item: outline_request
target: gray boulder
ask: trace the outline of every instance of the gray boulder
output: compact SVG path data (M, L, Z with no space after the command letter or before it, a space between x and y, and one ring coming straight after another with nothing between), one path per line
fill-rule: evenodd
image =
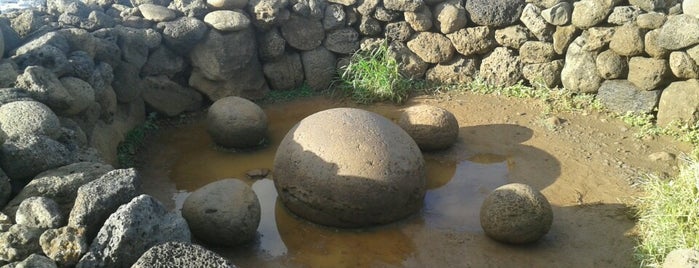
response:
M676 50L688 47L699 43L699 18L691 15L683 14L673 16L669 16L667 20L660 29L657 39L659 45L664 48L670 50Z
M618 6L613 9L607 20L609 24L622 25L629 23L635 22L638 16L643 13L638 7L632 6Z
M95 92L91 85L85 81L78 78L65 76L59 80L68 93L71 95L72 99L68 108L64 110L58 111L61 115L76 115L82 112L95 102Z
M137 7L143 17L147 20L158 22L169 21L175 19L177 15L174 10L169 9L164 6L152 4L142 4Z
M410 135L422 151L444 150L452 146L457 141L459 133L459 125L455 116L447 110L439 107L428 105L415 105L403 110L397 123L404 130Z
M69 93L63 86L56 75L48 69L38 66L30 66L23 71L25 72L17 77L16 87L24 89L31 95L31 97L45 104L55 110L63 110L68 108L73 100L72 96Z
M2 60L0 63L0 88L9 88L13 86L19 73L18 71L18 67L13 61L9 60Z
M661 91L657 90L649 91L643 90L637 87L627 80L606 80L600 87L597 94L597 100L609 110L620 114L624 114L628 112L639 114L643 114L652 112L660 98Z
M321 46L313 50L301 52L301 58L305 80L309 87L315 90L323 90L328 88L332 83L336 74L335 67L336 57L333 53Z
M667 19L667 15L663 13L657 12L651 12L647 13L639 14L636 20L636 24L640 27L644 29L656 29L660 28L664 24Z
M250 0L249 2L248 9L253 23L259 28L263 30L266 30L283 22L289 19L290 11L287 9L288 1L282 0Z
M483 54L491 51L496 44L493 33L489 27L485 26L464 28L447 35L457 52L458 52L464 56L472 56L478 54Z
M665 8L665 3L668 2L672 2L674 1L654 0L629 0L629 3L634 6L638 7L648 12L656 11L656 10Z
M143 84L143 80L140 76L141 67L125 62L123 62L115 67L113 73L115 78L112 84L112 87L116 95L117 100L123 103L127 103L135 101L141 98L142 93L145 88Z
M426 72L426 81L436 82L442 84L464 84L472 82L478 70L480 62L477 58L460 57L455 57L451 60L447 62L438 64Z
M570 22L572 13L572 7L570 3L566 2L561 2L551 7L541 11L541 17L547 22L553 25L560 26L566 25Z
M649 55L654 58L665 58L669 55L670 51L662 47L659 42L660 29L650 30L644 37L644 42L645 52Z
M88 251L88 245L84 233L84 229L65 226L60 228L47 230L40 235L39 242L42 250L45 255L62 267L72 267L77 263L82 255Z
M382 22L392 22L398 20L401 16L402 12L390 9L388 9L380 5L376 7L376 8L373 15L374 18Z
M156 268L179 267L202 268L235 268L236 266L226 259L216 253L196 244L181 242L166 242L152 247L141 256L131 268Z
M554 88L560 85L561 81L560 79L562 70L564 65L563 60L554 60L554 61L542 63L530 64L525 64L522 70L522 73L525 79L527 79L530 83L534 85L539 84L543 85L549 88Z
M675 249L668 253L662 265L662 268L695 268L699 266L699 251L692 249Z
M694 79L699 78L699 67L694 60L690 57L688 53L681 51L675 51L670 54L669 61L669 66L673 74L677 77L681 79ZM1 106L0 109L1 112Z
M296 16L291 16L289 20L287 21L280 27L282 35L289 45L294 48L301 50L312 50L319 46L325 38L325 32L322 23L318 20Z
M201 41L205 36L208 30L209 30L205 23L198 19L191 17L181 17L181 18L168 22L164 22L158 23L158 28L162 29L163 43L179 55L188 55L191 49Z
M62 166L72 162L73 157L68 149L60 143L46 136L28 135L8 139L2 146L2 158L0 158L0 164L8 176L14 181L27 182L38 174L44 171Z
M519 52L519 56L523 64L538 63L543 63L551 61L556 55L554 51L552 43L543 42L539 41L527 41L520 47Z
M304 72L301 58L298 53L287 53L286 55L281 57L277 60L263 64L263 71L271 88L274 90L290 90L298 87L304 82Z
M59 137L61 133L61 128L59 120L55 113L48 107L40 102L32 101L16 101L0 106L0 130L9 137L17 137L27 135L44 135L55 139Z
M582 37L578 37L568 48L565 59L565 64L561 73L561 79L562 83L565 88L574 92L587 93L593 93L597 91L603 79L597 74L596 61L597 53L593 51L587 51L582 48L586 45L585 39Z
M223 34L217 31L210 31L206 36L195 48L190 55L191 63L195 67L210 80L224 80L236 77L240 72L241 69L248 68L251 62L256 62L256 44L253 31L250 29L233 32ZM233 47L237 49L224 49Z
M597 25L605 21L612 10L615 0L581 0L573 3L573 10L571 20L572 24L581 29L586 29Z
M117 44L118 44L122 52L122 60L140 69L144 65L147 60L150 49L153 49L160 45L162 41L162 37L160 33L152 29L139 29L127 27L117 26L115 30L119 37Z
M579 29L572 25L568 25L566 26L558 26L552 37L553 41L554 50L557 54L562 55L565 53L568 47L576 37L580 31Z
M628 62L629 67L628 80L642 90L653 90L658 89L666 83L668 83L666 79L670 72L668 61L664 59L660 59L640 57L632 57Z
M363 35L368 36L377 36L381 34L382 33L382 29L381 22L369 16L362 16L360 20L359 28L359 32Z
M491 85L503 87L511 86L517 84L523 78L522 71L522 63L518 56L511 50L503 47L499 47L494 49L491 53L484 57L481 64L479 74L485 81L487 83Z
M95 239L90 246L88 253L83 256L76 267L80 268L95 267L129 267L135 263L141 255L154 246L162 243L175 241L182 242L191 242L191 234L185 220L178 213L170 212L156 199L147 195L140 195L129 202L119 207L106 221Z
M121 169L111 171L105 174L98 179L90 182L82 186L78 189L75 201L74 206L69 215L68 226L85 228L88 241L92 240L109 215L116 211L119 206L128 202L133 198L138 195L140 184L140 179L135 169Z
M54 200L61 208L62 214L67 216L72 208L77 195L78 188L83 185L98 178L109 171L113 169L110 165L100 163L88 162L78 162L41 173L39 174L16 195L5 207L3 211L10 215L14 215L20 203L26 199L32 197L45 197Z
M247 148L259 146L265 138L268 126L267 116L263 110L256 104L246 99L234 96L230 96L218 100L210 107L207 113L206 126L207 133L217 145L228 148Z
M156 76L163 75L172 78L178 73L184 70L185 66L185 60L180 56L173 52L172 50L165 46L160 46L150 53L148 59L141 70L141 76Z
M269 89L263 74L261 64L256 60L252 60L246 68L239 69L232 80L213 80L206 77L203 72L196 68L193 70L189 80L189 85L206 95L213 101L229 96L239 96L252 99L261 99L266 95Z
M65 224L65 218L62 214L57 203L50 198L42 197L30 197L21 202L15 216L15 222L19 224L42 229L57 228Z
M388 42L396 41L403 42L407 42L414 33L413 29L412 29L408 23L404 21L388 23L385 28L384 33L386 38Z
M424 6L424 4L423 0L384 0L383 3L384 7L388 9L405 12L406 11L414 11Z
M430 63L438 63L450 60L453 56L454 52L454 48L451 41L443 35L438 33L418 32L413 38L413 39L407 42L407 47L424 61Z
M242 181L237 179L225 179L210 183L198 189L188 196L184 202L182 209L182 215L187 221L194 236L207 244L231 247L251 241L256 235L256 231L260 221L260 203L254 191Z
M71 66L72 71L68 74L86 80L90 78L95 68L95 64L92 57L89 53L85 51L78 50L70 53L68 57L68 61Z
M634 56L642 54L644 51L644 31L636 25L632 24L626 24L621 26L617 27L610 41L609 45L610 49L620 55L625 56Z
M36 254L32 254L24 260L17 262L15 262L2 267L23 268L57 268L56 263L50 259L42 255Z
M258 49L260 58L267 61L272 60L283 55L285 50L286 45L286 41L279 32L277 28L274 28L270 30L261 34L258 44Z
M352 28L347 27L334 30L328 32L325 39L323 43L324 47L333 52L341 54L350 54L359 49L359 33Z
M662 91L658 108L657 121L657 125L665 127L670 126L674 123L694 125L697 122L699 113L699 81L695 79L689 79L691 80L673 82Z
M43 229L18 224L14 224L5 232L0 232L0 245L4 245L0 249L0 262L11 262L20 261L26 258L36 252L40 252L39 238L43 231Z
M497 188L488 195L483 202L480 211L480 223L486 235L491 238L498 241L513 244L522 244L535 242L545 235L550 230L553 220L553 211L546 197L538 191L527 185L518 183L512 183Z
M324 16L322 22L323 26L326 31L340 28L346 25L347 15L342 5L336 4L329 4L325 9Z
M168 8L179 11L186 16L191 17L195 17L200 19L206 15L209 10L206 0L172 0L168 6ZM241 0L237 0L238 2Z
M411 51L404 43L395 41L389 45L387 56L393 58L398 64L399 73L405 77L412 79L422 79L426 71L429 66L429 64L424 61L416 54Z
M218 10L208 13L204 18L204 22L214 29L224 32L244 30L250 26L250 20L243 11L236 10Z
M470 0L465 2L465 8L468 12L470 18L475 24L484 26L499 27L508 26L514 24L521 15L526 3L522 0L497 0L493 1L483 0Z
M584 42L583 49L587 51L591 51L598 52L605 47L608 46L612 39L617 28L618 27L591 27L584 31L581 36L584 38Z
M620 78L624 78L628 72L628 59L617 54L610 50L606 50L600 53L599 53L596 59L596 63L598 74L603 78L607 80L617 79Z
M188 111L194 111L200 108L202 103L203 98L201 94L194 90L189 88L183 87L164 76L148 76L144 80L145 89L143 93L143 100L155 111L170 117L178 115L183 112Z
M68 59L64 51L55 46L46 44L29 50L21 54L17 54L10 58L15 62L16 62L20 69L24 69L30 66L41 66L60 76L71 71L71 66L68 61ZM18 51L26 49L24 47L20 47ZM33 43L29 43L26 47Z
M404 17L405 21L409 23L413 30L420 32L423 31L428 31L433 26L432 17L432 13L429 7L423 7L413 12L405 12Z
M553 25L547 23L545 19L541 15L541 9L532 4L527 4L522 12L520 17L520 21L528 28L539 41L543 41L550 42L552 38L552 35L555 29Z
M435 23L440 32L444 34L448 34L465 27L468 22L466 11L463 6L459 3L461 1L449 1L438 4L434 9Z
M494 37L497 43L502 46L514 49L519 49L521 45L532 38L534 37L529 30L525 27L520 25L515 25L513 26L509 26L505 28L495 30Z

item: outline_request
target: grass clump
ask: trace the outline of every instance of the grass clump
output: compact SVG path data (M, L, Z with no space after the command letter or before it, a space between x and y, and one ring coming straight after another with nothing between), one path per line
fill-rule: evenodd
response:
M297 88L289 90L272 90L259 102L262 103L268 104L271 103L286 102L302 98L314 96L321 93L312 89L305 81L302 85Z
M144 123L135 127L127 133L123 141L117 146L117 157L120 167L124 168L127 167L133 167L135 163L136 154L138 151L144 144L146 136L159 128L156 123L157 113L150 113L147 117Z
M351 56L348 64L340 69L339 87L350 94L353 100L359 103L365 104L384 101L391 101L397 103L402 103L407 100L414 82L400 74L399 63L390 55L390 51L386 42L384 42L375 48L369 51L360 50Z
M698 187L699 181L699 163L696 156L686 158L686 164L682 166L679 175L673 179L665 180L650 176L638 182L646 195L638 199L636 205L638 221L637 227L639 232L639 244L636 249L636 255L640 262L642 267L648 267L661 266L667 254L675 249L684 248L699 248L699 191Z

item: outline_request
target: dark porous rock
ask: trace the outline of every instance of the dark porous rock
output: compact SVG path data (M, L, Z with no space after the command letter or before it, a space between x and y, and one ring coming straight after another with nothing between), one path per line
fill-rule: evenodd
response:
M119 207L106 221L90 246L89 252L81 258L76 267L80 268L97 267L129 267L135 263L141 255L153 246L171 241L186 242L191 242L191 234L185 220L177 212L170 212L156 199L147 195L140 195L129 202Z
M76 115L86 110L90 106L95 103L95 91L89 83L78 78L66 76L59 79L65 89L71 96L73 100L68 108L64 110L58 111L61 115Z
M44 45L39 47L26 52L26 53L17 55L12 57L12 60L16 62L20 69L24 69L30 66L41 66L49 70L59 76L71 72L71 66L68 61L68 59L63 51L56 47L51 45Z
M286 45L286 41L279 32L278 28L274 28L268 31L267 31L260 35L259 34L258 48L260 59L264 61L269 61L279 57L284 54Z
M401 11L391 10L393 9L388 9L380 5L378 6L377 6L374 12L373 17L378 20L384 22L392 22L397 20L401 17L402 13Z
M159 268L178 267L201 268L235 268L236 266L226 259L214 252L195 244L180 242L168 242L152 247L141 256L131 268Z
M11 183L9 178L5 173L5 172L0 169L0 207L5 207L5 206L10 199L12 192L12 188ZM0 226L0 232L5 231ZM0 222L0 225L2 225L2 222Z
M413 34L414 33L412 29L408 23L404 21L399 21L401 22L396 22L388 23L385 28L385 35L388 42L395 41L404 42L408 41Z
M658 90L648 91L640 89L627 80L606 80L600 87L596 96L597 100L609 110L620 114L624 114L630 112L637 114L643 114L652 112L659 100L662 91Z
M406 131L423 151L438 150L449 148L457 141L459 132L459 126L458 122L453 114L445 109L429 105L418 105L407 108L403 111L398 121L398 125Z
M444 34L448 34L465 27L468 22L466 11L460 3L456 1L448 1L438 4L434 9L435 23L440 32Z
M438 33L422 32L418 32L411 40L407 42L407 47L424 61L430 63L438 63L450 60L454 54L454 47L449 39L443 35Z
M189 85L206 95L213 101L229 96L239 96L252 99L261 99L266 95L269 89L263 74L261 63L257 60L251 60L248 66L237 71L233 79L220 81L207 78L200 69L194 68L189 79Z
M121 205L126 203L139 194L140 179L135 169L119 169L108 172L98 179L90 182L82 186L78 189L75 201L74 206L69 215L68 226L79 228L85 228L88 241L92 240L101 226L110 215Z
M39 242L42 250L45 255L62 267L71 267L75 265L83 254L87 252L88 246L84 233L84 229L65 226L60 228L47 230L41 234Z
M204 22L196 18L190 17L181 17L181 18L168 22L164 22L158 23L158 28L162 29L163 43L176 53L183 56L188 55L191 49L195 47L205 36L209 29Z
M676 50L688 47L699 43L699 18L691 15L683 14L673 16L669 16L667 20L660 29L658 37L658 44L662 47L669 50Z
M321 45L321 44L325 37L324 29L322 24L319 20L301 17L299 16L291 16L289 20L280 27L282 35L289 45L294 48L301 50L311 50Z
M336 72L335 68L336 60L336 56L331 52L322 46L320 46L313 50L301 52L301 58L306 82L309 87L315 90L323 90L329 88L335 78Z
M561 79L560 81L561 74L564 64L563 60L555 60L550 62L533 64L525 64L522 70L522 73L525 79L526 79L532 84L541 84L549 88L555 88L561 84Z
M443 84L465 84L473 81L477 73L480 62L477 58L460 57L456 57L448 62L438 64L426 72L426 80Z
M206 0L172 0L168 6L168 8L175 10L180 12L186 16L191 17L201 18L205 16L209 10Z
M596 63L598 74L603 78L607 80L622 78L626 77L628 70L628 59L617 54L611 50L606 50L598 54L596 59Z
M197 238L207 244L230 247L237 246L250 241L256 236L256 231L260 221L260 203L252 188L242 181L237 179L223 179L206 185L198 189L188 196L184 202L182 209L182 215L186 219L192 233Z
M668 82L666 78L670 75L671 71L669 67L668 60L642 57L632 57L629 61L628 65L629 67L628 80L638 87L644 90L653 90L658 89Z
M0 249L0 263L14 262L23 260L35 252L40 252L41 248L39 244L39 238L43 231L43 229L18 224L14 224L5 232L0 232L0 245L4 245Z
M359 33L352 28L342 28L334 30L328 32L325 39L323 43L326 48L331 51L336 53L343 54L350 54L359 49Z
M13 181L24 182L28 181L41 172L68 164L73 161L73 157L66 147L60 143L46 136L28 135L8 139L2 146L2 156L0 159L0 164L6 173Z
M24 70L24 74L18 75L16 85L19 88L24 89L29 93L31 97L45 104L55 110L63 110L68 108L73 100L72 96L69 93L63 86L56 75L48 69L38 66L30 66Z
M405 12L404 15L405 21L409 23L413 30L420 32L421 31L428 31L433 26L432 17L432 13L429 7L423 7L413 12Z
M483 202L480 212L480 223L486 235L497 241L514 244L522 244L535 242L545 235L549 231L553 221L553 211L546 197L539 192L527 185L518 183L513 183L499 187L489 194Z
M3 211L9 215L14 215L20 203L28 198L41 196L42 197L50 198L59 204L63 215L67 216L72 208L77 195L78 188L83 185L98 178L109 171L113 170L112 166L106 164L90 162L78 162L40 173L15 196L5 207Z
M8 88L0 88L0 105L2 105L13 102L18 101L35 101L26 90L21 88L10 87Z
M492 50L496 45L493 33L489 27L485 26L474 27L464 28L449 34L447 36L451 41L457 52L458 52L464 56L472 56L478 54L484 54Z
M258 105L246 99L238 97L231 96L217 100L209 109L207 115L207 131L214 142L218 145L229 148L244 148L258 146L264 141L268 127L266 114Z
M60 135L61 127L57 116L50 108L40 102L32 101L16 101L0 106L0 130L9 137L17 137L27 135L44 135L53 138L58 138Z
M412 79L422 79L426 71L429 66L429 64L422 60L418 55L414 53L402 42L395 41L390 43L388 52L388 56L394 59L398 64L399 73L405 77Z
M195 111L201 107L203 98L200 93L190 88L184 87L174 82L165 76L149 76L144 79L145 89L143 93L143 98L147 105L157 112L172 117L187 111Z
M144 89L143 79L139 76L141 68L135 65L124 62L115 66L113 74L115 78L112 84L113 89L119 102L126 103L132 102L138 100L141 96Z
M515 49L519 49L522 44L529 40L533 38L532 34L526 27L519 25L515 25L513 26L509 26L502 29L498 29L494 31L494 37L496 41L499 45Z
M340 227L360 227L389 223L406 217L421 210L426 187L424 159L417 145L408 134L393 122L375 113L353 108L337 108L319 112L305 118L290 130L282 141L276 153L274 163L274 182L281 201L293 213L313 222L325 225ZM336 140L344 141L339 144Z
M584 37L578 37L568 48L565 59L565 64L561 73L561 79L562 83L565 88L574 92L587 93L592 93L596 92L601 84L602 80L597 71L596 62L597 53L593 51L587 51L582 48L586 45Z
M18 67L13 61L9 60L2 60L0 63L0 88L8 88L13 87L17 77L19 74Z
M658 108L657 125L665 127L670 126L675 123L684 124L695 124L699 119L698 115L699 107L699 81L695 79L689 79L691 80L673 82L667 88L663 89Z
M416 10L424 6L424 4L423 0L384 0L383 6L388 9L399 11L409 11L411 12Z
M516 23L521 15L526 3L522 0L474 0L470 0L465 2L465 8L470 16L470 18L475 24L485 26L498 27L509 26Z
M278 58L280 59L263 64L263 71L272 90L290 90L301 86L304 80L304 72L301 58L298 53L288 53L284 56Z
M555 56L555 52L552 43L537 41L527 41L520 47L519 52L521 61L526 64L535 63L541 63L550 62Z
M522 69L522 63L518 56L511 50L503 47L499 47L494 49L491 53L485 56L482 61L480 68L480 75L487 83L491 85L505 87L515 85L523 78Z
M30 197L21 202L15 216L15 222L19 224L42 229L57 228L65 224L65 218L62 214L57 203L50 198L42 197Z
M258 29L266 30L285 22L290 16L290 11L286 8L289 4L288 1L280 0L250 0L249 2L248 9L253 23Z
M72 71L68 74L86 80L90 78L95 67L95 64L91 55L84 51L78 50L79 51L74 51L69 54L68 61L71 66Z
M377 20L369 16L362 16L360 21L359 28L359 32L364 35L367 36L377 36L381 34L382 30L381 23Z
M141 70L141 76L155 76L164 75L170 78L172 78L178 73L182 72L185 68L185 62L184 58L178 55L165 46L160 46L150 53L147 61Z
M32 254L25 259L21 261L12 263L2 267L22 268L26 267L37 268L57 268L56 263L50 259L44 256L34 253L36 254Z
M347 19L347 15L342 5L335 4L331 4L326 7L324 17L322 21L323 26L326 31L340 28L344 26Z
M205 38L199 43L196 46L190 55L192 65L197 68L209 79L214 80L224 80L236 77L241 69L248 67L252 61L258 61L256 57L256 43L252 28L240 31L227 33L221 33L217 31L209 31ZM237 49L225 49L233 47Z

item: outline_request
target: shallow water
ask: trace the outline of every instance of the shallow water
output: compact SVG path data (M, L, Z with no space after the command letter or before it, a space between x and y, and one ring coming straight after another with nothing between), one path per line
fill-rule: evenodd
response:
M252 169L272 169L274 154L279 143L288 130L298 121L315 112L332 107L332 103L301 103L291 107L265 109L270 123L269 127L268 146L260 150L236 152L221 150L215 147L206 133L204 121L163 130L154 138L144 154L146 158L141 168L144 179L144 190L162 201L171 208L179 209L189 193L211 182L224 178L238 178L249 184L256 193L261 205L262 217L256 241L236 249L214 249L240 266L260 266L272 260L285 266L316 267L362 267L380 265L400 265L411 257L421 241L411 235L411 229L420 228L475 232L481 232L478 215L482 201L489 192L501 185L508 183L508 174L512 160L504 156L489 154L478 154L467 159L456 161L433 153L425 155L428 181L428 189L423 210L416 216L386 226L357 230L328 228L305 221L288 212L277 198L277 194L272 180L267 178L257 180L246 178L245 172ZM397 107L379 105L368 108L395 121L400 112Z

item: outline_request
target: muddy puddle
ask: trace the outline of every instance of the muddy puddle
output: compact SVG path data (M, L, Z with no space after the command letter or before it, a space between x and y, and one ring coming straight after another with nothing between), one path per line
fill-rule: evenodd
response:
M327 228L299 219L286 210L278 199L271 177L249 179L246 174L252 170L272 169L274 154L279 143L290 128L304 117L321 110L348 105L321 98L304 100L264 107L269 119L268 146L260 150L234 152L219 150L212 145L202 120L195 120L191 123L163 128L149 140L148 147L141 151L139 169L143 177L144 191L156 197L171 209L179 209L189 193L211 182L225 178L238 178L249 184L256 193L261 205L262 219L258 229L258 238L253 242L235 249L211 248L241 267L511 267L550 267L560 265L575 267L606 267L602 266L586 266L603 260L620 268L632 263L631 251L633 244L627 233L634 223L623 215L624 204L594 207L572 205L568 200L577 190L559 186L557 181L568 172L562 169L568 166L546 151L526 142L535 135L531 128L496 121L476 124L464 120L458 109L452 110L461 123L460 138L453 148L441 152L424 154L427 166L428 188L423 209L412 217L390 225L358 230ZM554 226L549 234L533 246L517 247L500 244L488 239L481 230L478 216L482 201L489 192L510 181L528 183L545 194L554 206ZM376 112L394 120L399 116L401 107L389 105L374 105L360 108ZM599 245L610 244L621 249L626 256L617 256ZM589 221L588 216L604 215L601 220ZM605 228L610 234L599 234L598 230ZM551 191L564 189L560 195ZM541 146L550 143L545 138ZM589 233L569 234L576 231ZM588 252L579 250L589 247Z

